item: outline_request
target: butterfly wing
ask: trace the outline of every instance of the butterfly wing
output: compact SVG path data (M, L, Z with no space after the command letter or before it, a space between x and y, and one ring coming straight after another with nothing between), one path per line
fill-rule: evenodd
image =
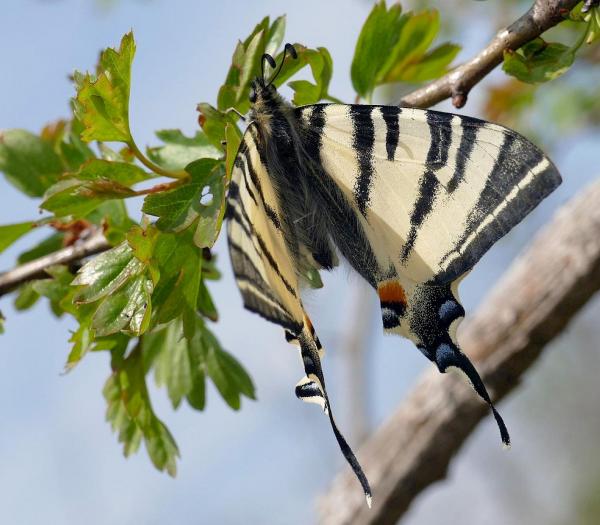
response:
M512 130L473 118L433 111L383 106L346 105L332 104L308 106L296 109L300 118L320 140L320 164L355 208L380 268L391 266L398 272L416 282L443 284L452 282L474 266L493 244L523 219L533 208L559 185L561 180L556 168L540 149Z
M268 173L268 169L261 160L255 126L250 125L243 138L236 159L229 187L227 206L227 228L229 251L234 274L246 308L279 325L285 330L286 340L299 345L306 375L296 386L296 396L305 401L318 403L329 417L334 433L342 451L361 483L369 503L371 496L369 485L355 456L335 424L325 386L325 382L320 361L323 351L320 342L302 305L296 268L285 235L285 219L282 215L277 197Z
M458 282L495 242L522 220L534 207L560 184L561 179L554 165L537 147L513 131L481 120L433 111L377 106L319 104L295 109L302 130L307 168L305 172L315 190L315 197L327 211L331 239L355 269L377 289L380 298L384 330L408 337L443 372L454 366L466 374L477 393L489 404L498 423L504 444L509 444L508 433L473 365L460 350L456 340L456 329L464 314L457 292Z

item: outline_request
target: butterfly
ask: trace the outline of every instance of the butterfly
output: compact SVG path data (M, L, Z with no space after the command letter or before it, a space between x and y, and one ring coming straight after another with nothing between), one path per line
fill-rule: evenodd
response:
M301 289L314 283L319 270L333 270L341 256L379 295L384 332L405 336L443 372L454 366L465 373L476 393L488 404L498 425L503 443L510 445L509 433L475 368L457 344L456 329L466 313L458 298L458 283L498 239L505 235L562 182L556 167L543 152L515 131L474 118L435 111L375 105L318 104L295 107L283 99L272 83L283 67L286 55L298 58L293 46L286 44L281 63L268 81L264 73L265 62L275 69L275 60L266 53L262 58L263 73L252 82L248 125L235 158L227 198L227 232L231 263L245 308L284 328L286 340L299 346L306 376L296 385L295 394L304 401L318 403L328 417L341 451L358 477L370 507L371 489L358 461L335 423L322 369L323 347L302 304Z

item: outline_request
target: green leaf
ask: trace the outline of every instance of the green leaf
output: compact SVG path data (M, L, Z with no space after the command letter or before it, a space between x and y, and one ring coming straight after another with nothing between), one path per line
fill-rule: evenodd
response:
M72 301L74 293L74 288L70 286L73 276L66 266L57 265L48 268L44 271L52 278L33 281L32 285L34 290L39 294L49 299L53 313L59 318L65 312L77 317L78 313L77 308L73 305Z
M237 117L232 113L226 113L215 108L211 105L207 103L199 103L197 109L200 113L199 121L202 129L213 146L217 148L222 148L222 141L225 140L225 128L228 123L237 127L236 122Z
M180 231L186 228L196 220L199 212L201 192L203 187L202 179L208 176L216 164L217 160L203 159L198 162L189 182L174 189L148 195L145 199L142 209L143 212L159 218L156 224L161 231Z
M154 313L157 324L169 322L186 311L195 311L197 303L202 265L200 250L195 246L190 231L182 234L160 234L157 238L153 256L159 269L160 279L157 284L153 295Z
M214 322L218 322L218 313L215 305L203 279L202 279L200 283L200 287L198 295L197 306L197 310L205 317L209 319Z
M91 327L91 317L80 320L80 324L77 330L72 335L69 341L74 344L68 356L65 366L65 372L72 370L83 358L92 347L94 340L94 333Z
M59 181L46 192L45 198L40 207L51 212L57 217L72 216L76 218L83 218L95 210L108 200L125 198L135 196L135 191L115 181L98 179L94 181L84 182L71 178Z
M531 83L542 83L559 77L567 71L573 63L575 55L575 49L559 43L547 43L541 38L537 38L526 44L517 51L505 50L504 55L503 70L508 74L524 82Z
M4 325L6 319L1 311L0 312L0 334L4 334L5 330Z
M409 12L402 15L400 4L393 4L388 8L383 0L375 4L360 33L356 48L351 70L352 81L355 89L360 96L370 100L374 89L380 85L393 82L419 82L436 78L445 73L460 48L455 45L447 43L428 51L439 31L440 25L439 13L435 10L429 10L416 13Z
M84 304L94 302L116 291L131 278L140 274L144 268L144 264L135 257L133 251L126 242L115 247L94 257L81 268L72 283L75 286L84 286L75 295L75 303Z
M30 231L35 227L35 222L31 221L0 226L0 253L7 249L10 245L17 241L21 237Z
M408 12L405 22L400 30L399 37L385 63L377 77L377 84L404 81L403 72L408 65L420 63L439 31L440 25L439 12L432 10L414 14Z
M304 80L293 81L288 83L294 92L293 103L298 106L316 103L327 97L329 85L333 72L333 62L331 56L326 48L320 47L315 50L304 48L304 46L297 45L298 62L306 62L310 67L315 83ZM278 78L276 83L285 81Z
M131 186L137 183L148 180L154 176L146 172L138 166L129 163L123 162L110 161L101 159L91 159L85 162L77 172L68 174L67 176L82 181L98 182L103 181L111 181L124 186Z
M56 182L63 171L63 166L60 158L53 149L51 144L38 136L24 130L15 129L0 132L0 169L11 184L27 195L33 197L41 197L46 190Z
M398 3L393 4L388 10L383 0L376 3L362 28L358 38L351 68L351 78L355 90L361 97L368 98L376 86L376 81L390 56L391 52L398 41L402 29L408 18L402 15L402 6Z
M165 143L164 146L149 148L147 150L148 157L154 162L166 169L175 171L184 169L189 163L202 158L207 158L218 159L222 157L222 150L212 145L206 134L200 131L196 133L194 137L187 137L179 130L162 130L156 132L157 137Z
M114 334L120 331L127 331L136 336L146 331L149 326L151 311L151 298L153 287L153 282L144 275L140 275L128 280L126 284L116 291L107 296L100 304L92 319L92 328L97 336L104 336Z
M193 380L188 345L183 333L183 327L181 321L177 320L168 324L166 328L154 333L147 334L143 339L144 351L156 354L155 365L155 379L158 386L166 385L169 397L174 408L178 408L182 399L193 389Z
M225 211L225 192L224 188L225 176L225 169L223 163L216 164L207 175L205 173L206 167L201 159L189 165L187 169L192 175L192 179L200 182L199 207L197 207L198 218L196 229L194 235L194 242L199 248L212 247L216 240L220 231Z
M129 186L150 179L152 176L136 166L125 162L115 162L99 159L91 159L82 165L78 172L69 174L48 189L41 207L53 213L58 217L70 215L83 217L92 212L107 200L120 199L137 195Z
M228 405L235 410L239 410L241 406L241 394L251 399L255 399L255 393L253 384L251 379L236 359L230 354L221 349L219 342L209 330L205 330L203 339L206 346L206 361L207 373Z
M102 226L106 238L112 246L120 243L124 240L127 233L136 223L128 216L126 207L123 200L109 200L104 202L90 214L86 218L95 224Z
M20 287L16 296L14 302L15 309L19 311L23 311L28 309L32 307L38 300L40 296L35 290L33 286L33 282L28 282Z
M121 358L127 348L118 347L112 350L112 358L113 373L106 382L103 393L107 403L106 417L114 431L118 432L119 441L123 444L123 451L126 456L138 450L142 438L150 457L156 468L162 471L166 470L172 477L176 475L176 460L179 455L177 444L165 425L161 422L153 411L145 380L145 369L141 346L137 346L126 359Z
M238 127L236 125L228 123L225 128L226 154L226 172L227 182L231 179L232 172L234 164L239 148L241 141L241 134Z
M267 41L265 45L264 53L267 53L273 56L281 45L283 41L284 36L286 27L286 19L285 15L277 18L269 28L268 33Z
M131 72L131 67L135 52L135 44L132 32L124 35L118 50L108 48L101 53L96 75L76 73L74 76L77 90L77 94L74 103L75 113L85 128L81 135L82 139L88 142L93 140L131 142L128 111L129 103Z
M448 71L448 67L462 48L456 44L446 43L439 46L422 56L418 62L406 64L403 70L398 72L398 76L392 80L395 81L412 82L414 83L432 80L440 77Z

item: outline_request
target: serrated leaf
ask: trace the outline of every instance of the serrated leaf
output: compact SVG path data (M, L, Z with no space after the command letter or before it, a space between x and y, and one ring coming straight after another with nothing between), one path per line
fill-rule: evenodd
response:
M123 35L118 51L111 48L106 49L101 53L96 75L75 73L74 77L76 83L77 93L74 103L75 113L85 128L81 135L82 139L88 142L93 140L131 142L128 113L131 75L131 67L135 52L135 44L132 32Z
M73 286L85 286L81 290L77 291L74 299L76 303L83 304L94 302L116 291L131 278L140 274L144 268L144 264L135 257L132 250L126 242L115 247L94 257L81 268L72 282Z
M149 326L151 311L151 298L153 287L152 281L144 275L138 275L130 280L121 288L107 296L100 304L92 319L92 328L97 336L106 336L122 331L127 331L136 336L144 332Z
M114 431L118 432L119 441L123 444L123 451L126 456L137 450L143 438L149 455L156 468L162 471L166 470L172 477L176 475L176 460L179 455L178 449L174 439L166 427L158 418L153 410L148 393L145 380L145 370L141 346L137 346L126 359L122 358L125 348L116 348L112 350L113 373L106 382L103 393L107 403L106 417Z
M251 379L236 359L230 354L222 350L217 340L209 330L205 330L203 338L206 346L206 361L207 373L228 405L235 410L239 410L241 403L240 396L243 395L251 399L255 399L254 387Z
M166 385L169 397L174 408L178 408L182 400L193 388L191 365L188 350L188 342L185 338L181 321L177 320L168 324L166 328L154 333L147 334L143 339L144 351L156 354L157 357L154 362L155 372L155 379L158 386Z
M138 166L124 162L111 161L102 159L91 159L82 165L78 171L67 175L68 177L82 181L98 182L101 181L111 181L123 186L131 186L137 183L151 179L153 175L146 172Z
M212 170L221 162L211 159L201 159L191 164L188 168L191 177L190 181L174 189L148 195L145 199L142 209L143 212L159 218L156 224L161 231L180 231L188 227L199 217L202 208L201 199L202 191L211 175Z
M531 83L541 83L557 78L566 72L573 63L575 55L575 49L559 43L547 43L540 37L522 46L518 51L504 50L503 70L508 74L524 82Z
M158 324L168 322L180 315L185 311L195 311L196 307L202 266L200 250L193 243L191 233L187 232L181 234L161 234L157 239L153 257L160 271L160 278L153 295L155 317Z
M189 163L202 158L207 158L218 159L222 157L222 153L221 149L213 146L205 133L198 131L194 137L187 137L179 130L162 130L156 132L157 137L166 144L163 146L148 148L147 152L150 159L164 168L170 170L183 170Z
M225 169L222 163L216 164L206 176L205 171L205 166L202 161L198 161L189 165L187 169L192 175L192 178L200 182L199 206L195 208L198 216L197 223L194 235L194 242L199 248L212 247L217 238L220 231L225 211L225 193L224 189L225 177Z
M38 136L24 130L15 129L0 132L0 169L4 174L8 182L27 195L33 197L41 197L45 191L57 181L63 171L63 166L60 158L53 149L51 144Z
M11 245L24 235L32 230L36 222L30 221L25 222L0 226L0 254Z
M83 218L98 208L106 201L116 199L122 199L137 195L132 189L115 181L103 179L85 182L73 178L61 179L47 191L40 207L51 212L57 217L71 216L75 218Z
M78 329L74 332L69 340L73 345L66 362L65 367L65 372L72 370L83 358L92 347L94 340L94 333L91 327L91 318L88 318L81 320Z

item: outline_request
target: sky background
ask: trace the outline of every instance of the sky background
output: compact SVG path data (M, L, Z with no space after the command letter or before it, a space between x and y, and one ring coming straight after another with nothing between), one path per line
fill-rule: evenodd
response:
M110 372L108 354L89 355L70 374L62 375L73 321L53 318L44 300L23 315L14 311L10 297L1 298L0 307L7 319L5 335L0 336L0 417L0 522L9 524L154 524L239 523L290 524L314 522L316 500L344 464L326 419L316 407L297 402L293 387L304 373L295 348L285 343L280 329L243 310L230 270L223 237L216 248L224 279L210 285L222 319L213 328L225 348L238 358L254 378L258 401L244 400L240 413L229 409L210 385L206 410L200 414L184 405L174 413L163 390L150 389L155 409L174 434L182 455L176 480L154 470L144 450L126 460L104 417L105 403L100 390ZM349 102L354 96L348 74L355 41L372 4L363 0L316 2L152 0L115 2L112 6L90 0L0 0L0 129L23 128L38 132L46 123L68 115L68 102L74 91L67 77L75 69L93 69L100 48L117 45L123 34L133 28L138 48L132 72L131 126L138 145L154 144L153 130L176 127L191 135L197 127L196 103L213 101L227 70L236 40L245 37L263 16L288 14L286 40L329 48L335 63L330 93ZM594 437L600 429L600 416L594 402L600 392L592 372L600 366L597 341L600 303L595 299L527 374L523 384L500 407L515 443L509 453L502 450L493 418L485 419L452 464L448 479L423 492L402 523L419 524L439 522L440 513L450 522L503 524L567 522L600 467ZM492 249L460 287L467 312L471 312L529 239L552 215L554 209L595 178L600 134L583 130L562 140L551 154L563 175L564 184L518 227ZM355 300L373 301L357 277L345 267L324 278L325 289L311 294L305 301L328 353L324 365L334 409L341 429L351 428L352 407L347 404L348 373L343 355L344 333L352 322ZM367 367L369 419L374 428L395 408L428 363L410 343L374 331L369 339ZM37 202L25 197L0 178L0 225L38 217ZM485 20L485 2L473 2L474 21L457 39L466 47L458 60L468 57L495 31ZM34 232L0 255L0 271L11 268L17 255L45 233ZM476 95L463 112L477 116ZM140 202L132 201L129 208L136 217ZM449 3L440 3L442 18Z

